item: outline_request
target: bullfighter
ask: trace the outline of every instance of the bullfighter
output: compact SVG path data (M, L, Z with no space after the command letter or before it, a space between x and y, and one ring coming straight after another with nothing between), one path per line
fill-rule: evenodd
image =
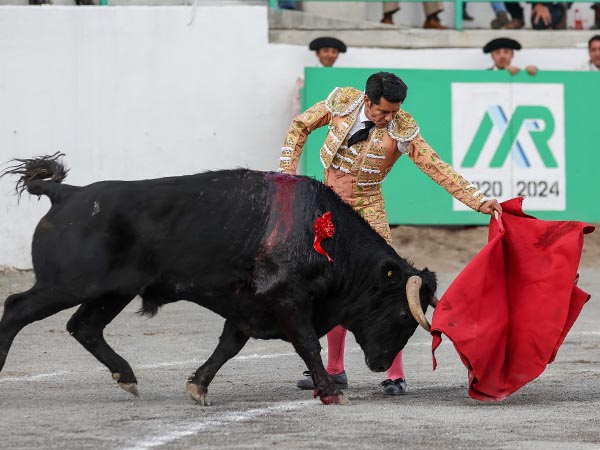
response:
M391 245L392 239L389 224L387 219L381 185L397 160L405 153L418 168L457 199L474 210L486 214L501 213L501 207L496 199L487 199L477 187L466 180L438 156L421 135L419 127L411 115L400 108L407 95L407 86L398 76L388 72L377 72L368 78L364 93L352 87L335 88L324 101L319 102L294 118L288 130L280 159L280 172L295 174L303 148L309 134L316 129L327 125L329 130L319 154L324 170L324 182L352 207ZM347 388L348 384L344 366L344 350L346 330L338 325L327 334L328 346L328 364L326 369L340 390ZM381 384L385 395L403 395L407 389L400 351L387 372L387 378ZM315 389L310 372L306 371L296 385L301 389Z

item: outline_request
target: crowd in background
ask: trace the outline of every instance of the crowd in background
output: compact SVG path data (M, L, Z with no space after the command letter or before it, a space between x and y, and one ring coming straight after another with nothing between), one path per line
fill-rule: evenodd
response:
M38 5L51 4L54 2L51 0L29 0L29 4L32 5ZM74 0L75 4L78 5L96 5L97 3L93 0Z
M526 2L532 5L529 20L532 28L537 30L548 29L567 29L568 12L572 9L575 16L580 15L579 8L571 8L574 2ZM490 5L496 15L489 25L493 29L520 29L526 26L526 20L523 7L520 2L505 2L491 1ZM429 1L422 3L425 18L422 27L426 29L449 29L441 21L439 15L445 9L442 2ZM401 9L401 2L386 1L382 3L382 16L380 22L384 24L395 25L394 17ZM283 9L301 9L301 2L294 0L278 0L278 6ZM589 29L600 29L600 2L593 3L591 7L594 11L594 22ZM467 3L463 3L462 10L462 20L467 21L475 20L468 12ZM52 4L53 0L29 0L29 5L37 5ZM95 5L99 3L94 0L74 0L76 5ZM575 29L582 29L581 22L578 17L574 17Z
M520 29L525 27L528 21L532 28L537 30L550 29L566 29L568 16L572 12L576 17L580 14L579 8L573 7L573 2L528 2L531 6L531 11L528 18L525 17L524 9L520 2L495 2L489 2L496 16L489 25L493 29ZM445 29L449 27L442 24L439 15L444 9L443 2L422 2L424 11L425 19L422 27L426 29ZM400 2L382 2L382 14L381 23L385 24L394 25L394 16L400 9ZM593 3L591 7L594 11L594 22L589 29L600 29L600 3ZM301 3L294 0L278 0L279 7L283 9L301 9ZM471 21L475 19L468 13L467 3L463 3L462 20ZM578 18L574 17L575 28L583 29L581 22Z
M522 46L518 41L507 37L500 37L492 40L483 47L483 53L490 54L492 61L492 65L484 68L491 70L506 70L514 75L521 70L512 63L515 51L521 50ZM314 51L317 58L316 67L332 67L337 60L340 54L347 52L347 47L345 43L338 39L333 37L320 37L313 40L309 45L309 50ZM588 48L589 60L577 67L578 70L595 71L600 71L600 34L591 37L588 41ZM538 72L538 68L532 65L528 65L523 69L529 74L533 76ZM297 103L293 109L296 114L299 110L299 100L296 98ZM298 86L302 87L303 83Z

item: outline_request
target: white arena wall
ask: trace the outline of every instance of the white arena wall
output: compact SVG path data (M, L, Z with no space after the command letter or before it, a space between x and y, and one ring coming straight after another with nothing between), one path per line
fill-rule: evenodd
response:
M296 79L306 66L315 65L315 56L304 47L268 43L267 6L234 5L190 7L136 7L0 6L0 162L62 151L71 170L66 182L78 185L106 179L137 179L194 173L206 170L241 167L272 171L277 167L279 152L290 117L290 107ZM0 178L0 267L31 268L30 247L33 228L49 207L49 201L24 194L19 203L14 193L15 177ZM478 49L403 50L352 48L339 58L338 67L479 69L488 67L490 58ZM587 50L583 49L532 49L517 53L516 65L535 64L546 70L572 70L586 60Z

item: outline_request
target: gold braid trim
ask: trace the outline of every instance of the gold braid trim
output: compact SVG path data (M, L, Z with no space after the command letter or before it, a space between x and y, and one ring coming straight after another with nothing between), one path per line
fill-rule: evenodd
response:
M400 109L388 126L388 134L395 140L401 142L410 142L419 134L419 127L413 117L407 112Z
M349 114L362 104L364 96L364 92L351 87L338 87L333 90L325 101L325 105L328 111L334 116L345 116Z
M325 102L321 101L295 117L290 125L281 151L279 169L280 172L291 173L296 173L299 160L305 143L309 134L316 129L329 123L331 119L331 115L327 110L325 106Z
M480 206L486 199L484 195L472 184L466 180L459 174L448 164L444 162L420 135L410 142L409 158L419 167L419 169L447 191L455 198L477 212Z

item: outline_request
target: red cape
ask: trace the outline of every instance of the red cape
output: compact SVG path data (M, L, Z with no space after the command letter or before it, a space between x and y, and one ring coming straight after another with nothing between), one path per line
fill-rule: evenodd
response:
M583 234L592 232L595 228L587 223L567 221L543 221L522 213L522 198L516 198L502 203L503 212L499 219L490 221L488 243L456 278L439 302L432 319L433 351L440 345L442 332L452 341L469 373L469 395L474 399L492 401L503 399L540 375L548 364L554 360L557 351L590 296L575 285L583 244ZM436 368L435 354L432 360Z

